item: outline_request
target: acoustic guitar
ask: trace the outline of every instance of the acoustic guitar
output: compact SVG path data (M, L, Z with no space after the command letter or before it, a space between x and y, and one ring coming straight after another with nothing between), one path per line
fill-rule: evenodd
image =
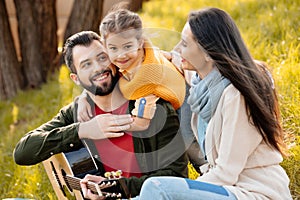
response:
M84 147L76 151L66 153L62 153L51 156L51 157L43 162L44 167L54 190L59 200L85 200L81 192L80 181L86 174L100 175L100 172L96 163L94 159L91 155L88 149ZM106 172L107 180L103 181L99 184L97 184L90 182L87 185L90 190L100 196L104 196L108 199L116 199L129 198L129 193L124 181L121 179L121 172L112 172L107 174Z

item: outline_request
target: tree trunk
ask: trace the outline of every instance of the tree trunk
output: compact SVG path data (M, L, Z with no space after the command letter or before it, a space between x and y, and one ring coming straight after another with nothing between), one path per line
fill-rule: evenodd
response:
M96 32L99 33L99 27L101 19L102 13L103 4L104 0L75 0L73 6L72 11L67 24L64 36L64 43L68 37L80 31L87 30L91 30Z
M143 1L146 1L144 0L131 0L130 5L130 10L136 12L142 9L142 7Z
M8 16L5 4L5 1L0 1L0 45L0 99L2 100L10 98L16 95L17 91L23 86L23 82L21 74L20 66L18 61L16 52L11 31L9 24Z
M37 32L39 36L40 41L39 42L41 47L40 52L42 56L42 76L43 80L47 79L48 72L52 72L59 67L54 62L54 60L58 54L57 49L58 45L57 30L56 6L56 0L34 0L34 16L37 28Z
M34 88L39 87L42 83L47 80L43 79L42 72L43 67L42 62L41 46L39 41L41 41L40 36L38 32L35 20L34 11L31 0L14 0L16 8L16 13L18 21L18 30L19 34L21 51L22 63L22 68L24 72L27 86Z

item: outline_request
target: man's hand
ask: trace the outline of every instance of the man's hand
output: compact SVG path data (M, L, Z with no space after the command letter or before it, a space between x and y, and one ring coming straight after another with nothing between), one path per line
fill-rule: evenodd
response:
M94 183L98 184L102 181L106 179L106 178L99 176L98 176L87 174L80 182L80 184L84 198L87 198L93 200L102 200L106 198L102 196L100 196L97 194L93 194L91 190L89 189L88 188L88 184L92 184Z
M128 114L123 115L103 114L102 115L98 115L89 121L80 123L79 128L78 134L80 139L84 138L93 139L93 140L109 138L118 137L124 135L124 131L130 128L131 124L133 120L132 116Z

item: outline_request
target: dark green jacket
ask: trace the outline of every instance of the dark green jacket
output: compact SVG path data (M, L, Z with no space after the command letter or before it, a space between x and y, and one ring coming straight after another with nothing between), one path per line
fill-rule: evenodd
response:
M124 178L132 198L139 194L142 184L148 177L157 176L170 176L187 177L187 157L185 151L184 143L179 128L179 123L177 114L171 104L160 99L157 103L157 107L155 115L151 122L150 126L146 131L133 133L133 142L137 160L141 170L145 175L139 178L136 177ZM14 159L17 164L22 165L33 165L48 159L51 155L63 152L67 153L82 148L83 144L78 135L79 122L77 122L77 103L75 102L63 107L58 114L50 121L23 136L16 146L14 152ZM94 149L92 140L86 140L89 145L93 157L99 158L98 152ZM134 102L130 101L128 112L133 108ZM100 158L98 160L99 168L103 170Z

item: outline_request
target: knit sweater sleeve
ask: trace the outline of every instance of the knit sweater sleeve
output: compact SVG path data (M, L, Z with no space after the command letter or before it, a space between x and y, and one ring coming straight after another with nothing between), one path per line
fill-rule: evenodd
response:
M213 156L209 155L209 162L214 166L206 173L197 179L199 180L219 185L234 185L238 180L240 174L245 168L249 157L262 141L262 138L255 127L249 122L245 106L244 97L233 86L229 86L224 92L220 100L215 114L221 114L221 117L216 120L212 119L208 126L206 138L211 146L206 145L207 152L211 152L215 151ZM214 124L221 123L216 126L221 126L221 132L217 133L212 131L214 126Z

